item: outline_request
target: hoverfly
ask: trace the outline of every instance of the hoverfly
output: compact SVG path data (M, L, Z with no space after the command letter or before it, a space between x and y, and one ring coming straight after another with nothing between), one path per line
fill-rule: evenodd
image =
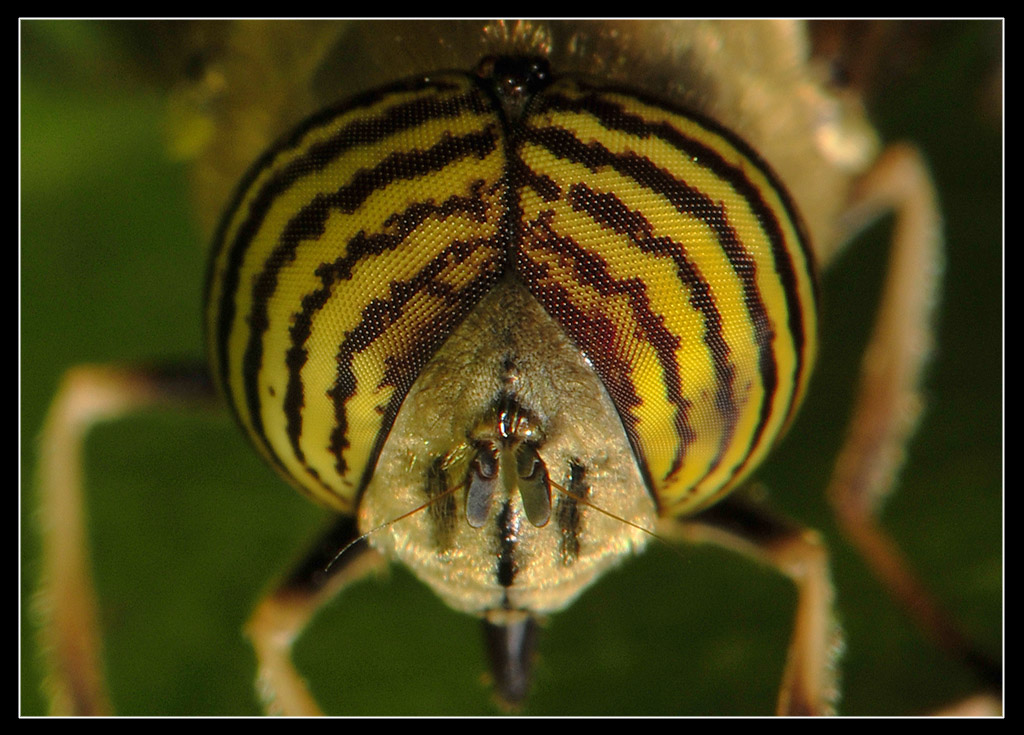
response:
M174 432L175 438L151 439L129 436L142 430L134 422L105 441L102 434L119 430L104 428L90 444L90 467L125 466L125 485L109 491L90 488L90 512L100 529L102 512L91 508L98 495L111 495L110 532L93 533L104 619L112 623L107 659L119 707L126 712L240 711L217 693L223 678L238 697L245 677L231 673L246 669L251 676L251 661L235 632L269 576L265 570L280 568L281 548L294 549L299 539L308 538L317 522L312 513L277 491L260 487L276 485L274 477L247 481L242 491L232 492L241 467L257 464L244 458L244 447L232 443L226 422L218 427L223 433L205 435L191 422L167 426L166 419L155 419L161 431ZM640 559L611 574L565 612L555 616L544 634L543 653L528 710L577 713L610 712L648 713L685 711L707 713L768 711L784 661L794 599L786 580L775 580L758 569L706 549L686 550L695 561L680 565L678 558L657 549L656 544ZM153 145L145 164L136 163L135 151L122 145L125 122L146 111L156 123L157 105L144 97L123 111L107 104L89 108L88 95L84 95L82 118L100 132L85 139L112 144L102 152L106 156L120 155L115 165L103 165L102 157L83 167L107 175L82 186L88 194L74 197L55 184L47 198L29 196L31 179L26 178L25 239L25 259L36 243L54 248L48 260L24 263L25 360L23 386L26 404L25 422L30 421L30 396L37 395L40 407L62 368L84 359L141 358L170 353L199 353L200 346L187 329L175 334L158 332L153 325L177 322L183 325L199 323L196 305L185 307L189 295L198 300L197 291L188 294L181 281L202 282L202 259L196 254L192 277L184 270L191 256L181 242L198 239L186 230L180 171L164 168L147 169L158 157ZM460 669L447 666L449 656L465 655L463 667L478 672L485 668L478 650L464 639L477 635L472 625L456 616L444 617L443 607L397 571L395 584L361 585L345 591L344 602L327 609L303 635L296 654L299 666L328 711L389 711L398 698L409 702L408 712L464 712L486 707L486 690L467 691L467 687L438 681L441 672L450 677ZM977 521L980 529L955 548L968 548L981 559L962 575L939 574L935 584L943 600L957 599L962 594L984 595L974 590L986 590L993 599L999 587L997 535L991 532L998 514L999 485L992 472L997 462L990 452L996 440L980 441L980 429L994 425L994 412L975 418L978 431L965 431L959 422L970 413L960 410L967 371L954 365L944 369L944 361L970 354L986 365L998 365L994 354L987 360L980 356L986 348L992 350L997 341L983 339L984 329L994 318L994 299L980 304L990 292L969 286L971 269L997 268L996 249L969 248L955 269L956 246L954 219L944 198L950 269L956 272L947 288L965 289L947 298L940 325L959 317L967 321L963 333L970 344L951 356L941 338L933 371L936 377L949 374L949 393L937 390L928 396L932 408L925 416L925 438L931 418L948 399L947 413L956 413L941 430L934 428L938 445L955 430L954 436L972 439L983 446L965 478L965 463L956 461L947 448L933 449L927 471L921 467L916 483L913 456L886 518L887 525L906 518L908 539L925 537L925 545L936 533L963 528L968 521L963 506L965 496L973 507L988 508L987 521ZM771 502L808 525L828 532L831 526L821 495L842 437L845 420L836 420L836 396L846 395L844 406L850 402L856 378L856 365L866 337L859 337L843 357L839 346L830 358L830 333L843 342L858 329L866 336L878 290L867 288L861 296L863 307L847 307L855 301L842 298L829 307L829 289L861 288L861 282L880 283L884 275L885 233L874 247L875 265L857 259L855 247L824 277L823 320L831 314L850 318L848 322L823 322L821 374L834 369L843 388L812 387L806 411L813 416L816 392L820 392L817 423L808 428L801 417L790 436L759 476L771 494ZM834 552L840 615L848 637L844 661L845 711L910 711L930 708L973 688L968 676L955 677L949 672L963 667L938 667L930 648L916 642L917 633L910 627L894 636L896 643L881 640L899 618L894 612L887 621L881 619L878 591L859 581L862 571L846 571L840 542L829 542ZM146 209L132 205L131 194L142 198L145 189L132 182L158 177L178 178L177 202L171 208L178 226L168 232L166 248L183 247L166 265L124 277L112 277L113 268L126 267L132 258L158 250L148 233L149 223L167 218L167 194L160 192L143 198L158 210L144 225L136 224ZM903 666L908 659L917 661L907 672L907 680L919 681L924 672L935 678L930 694L905 705L882 705L893 686L877 685L877 670L891 667L894 658ZM84 325L91 321L101 325L109 350L45 357L42 351L75 343L42 335L77 335L95 351L101 343L85 336ZM911 499L915 485L931 513L943 500L951 503L950 521L916 525L915 505L898 514L894 509ZM98 294L81 277L91 266L103 280L101 289L138 287L129 294L114 292L96 316L86 316ZM970 25L939 29L943 43L958 43L969 49L981 42L984 31ZM135 672L144 661L173 678L176 668L178 685L144 684ZM969 214L972 242L996 242L994 233L985 238L978 222L997 221L994 195L983 202L992 206L987 217ZM968 383L971 396L984 395L995 379L972 361ZM44 221L52 227L65 212L71 221L60 230L72 234L87 226L92 234L80 239L48 236L41 228ZM182 635L185 609L198 610L208 626L204 635ZM949 502L934 486L952 476L960 479L956 487L972 487L971 495L955 495L959 500ZM139 686L139 705L123 702L116 683L119 675ZM133 447L134 441L163 447L163 451L190 450L166 457L167 467L160 468L150 450ZM210 452L210 446L218 449L209 464L224 473L209 481L195 456ZM862 654L872 665L863 665L860 681L867 693L856 708L855 662ZM109 187L112 214L109 219L96 219L94 201L104 199L104 186ZM90 153L84 146L71 146L62 160L76 177L76 156ZM710 671L729 671L722 686L696 686L693 682L705 682ZM208 524L214 527L210 546L193 542L190 536ZM140 638L126 638L120 649L115 641L118 629L138 626ZM63 170L63 165L34 167L28 154L24 158L26 174ZM159 600L153 606L171 617L161 622L140 604L147 598ZM961 112L950 107L948 92L943 85L940 120ZM947 148L938 143L926 149L936 171L943 172L934 157L947 153ZM164 473L172 478L165 488L140 489L139 482L157 482ZM870 270L875 277L854 276L844 282L842 272L845 268ZM363 692L369 690L382 691L388 705L374 704ZM963 95L979 95L981 86L972 75L972 83L964 85ZM593 685L590 680L595 668L608 675L603 686ZM230 622L217 625L207 615L213 607ZM952 185L960 184L960 167L949 163ZM68 206L60 196L85 202L85 211ZM909 105L905 114L913 121L921 121L919 108ZM915 138L935 133L931 125L913 130ZM166 315L172 304L181 303L182 312L169 320ZM720 588L723 592L717 607L705 598ZM747 602L738 597L757 585L764 585ZM117 238L125 238L124 251L107 250ZM602 693L592 705L585 704L585 691ZM989 623L969 627L982 634L997 627ZM975 200L976 187L965 188L960 198ZM139 519L131 519L129 501L138 502ZM897 644L920 651L920 658L912 659ZM616 706L607 692L621 691L624 699ZM121 313L104 314L110 303L124 307ZM978 549L983 539L994 545L984 556ZM42 94L39 100L26 99L26 110L47 100ZM39 407L35 423L25 425L34 434L42 413ZM157 640L150 653L139 639ZM853 612L866 600L873 600L864 613ZM355 607L367 610L365 618L353 618ZM760 693L737 692L763 683ZM633 686L644 671L648 686ZM416 603L402 604L404 588ZM844 595L845 576L855 593ZM182 482L182 466L191 468L186 482ZM36 365L46 365L47 372L34 375ZM948 562L949 553L937 555L939 564ZM101 65L96 73L108 79L109 73ZM958 303L972 306L966 312L955 309ZM949 70L971 76L971 68ZM156 305L156 314L147 314L143 308ZM972 158L976 165L987 160L981 155ZM184 561L193 554L200 556L193 564ZM26 153L31 153L30 136L26 135ZM50 109L49 119L64 119ZM127 533L129 528L142 532L134 537ZM859 623L858 616L869 618L869 624ZM224 654L224 641L234 655ZM258 469L252 469L253 477L263 477ZM174 528L165 536L158 528ZM41 153L61 149L40 147ZM990 488L987 503L981 492ZM614 612L616 598L620 601L619 613ZM653 595L638 602L640 593ZM341 630L345 638L331 640ZM545 681L553 683L545 696ZM135 456L146 458L131 466ZM200 576L199 570L208 570L209 577ZM701 590L700 594L686 594L686 590ZM643 699L648 696L660 696L657 701ZM104 552L114 557L104 563ZM102 570L109 566L107 582ZM376 630L380 636L366 640ZM138 565L134 578L130 567ZM156 526L145 531L147 522ZM973 406L985 403L974 399Z

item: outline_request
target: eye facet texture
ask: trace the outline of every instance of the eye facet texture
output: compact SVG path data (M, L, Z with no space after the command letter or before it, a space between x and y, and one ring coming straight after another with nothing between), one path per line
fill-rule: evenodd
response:
M404 398L425 364L487 293L504 278L516 278L575 343L609 392L640 468L661 514L686 513L709 503L753 469L792 415L807 382L815 349L815 285L810 252L788 197L762 161L741 141L717 125L635 94L570 78L547 80L510 106L490 80L470 74L438 73L377 90L315 116L265 154L244 181L218 235L207 288L207 331L213 368L242 425L268 460L304 493L343 512L353 512Z

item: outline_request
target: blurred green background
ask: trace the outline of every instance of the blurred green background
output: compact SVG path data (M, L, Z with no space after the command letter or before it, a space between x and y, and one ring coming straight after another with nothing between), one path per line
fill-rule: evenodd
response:
M164 98L123 44L123 34L99 22L22 22L21 71L21 713L45 713L29 603L40 561L33 522L35 439L62 372L75 363L201 356L200 301L206 246L189 217L184 168L167 160L163 146ZM99 428L88 441L88 503L112 698L120 713L138 715L255 715L252 653L239 631L257 597L321 528L325 518L262 464L227 417L152 413ZM928 409L897 493L886 507L885 521L925 580L984 649L999 657L1002 645L1002 165L998 22L946 22L928 28L928 45L872 105L885 138L920 143L935 170L947 220L948 258L936 357L927 380ZM686 548L678 555L654 542L646 553L606 577L543 629L528 714L766 714L773 711L796 595L785 580L720 550ZM841 711L847 714L911 714L927 712L977 689L971 673L930 646L902 616L836 532L823 492L848 414L857 367L883 274L889 225L884 222L861 239L824 278L823 348L818 373L801 416L780 449L756 476L776 507L825 533L833 550L839 610L847 635ZM327 712L350 714L494 714L478 622L449 610L404 570L354 587L319 616L297 646L298 663Z

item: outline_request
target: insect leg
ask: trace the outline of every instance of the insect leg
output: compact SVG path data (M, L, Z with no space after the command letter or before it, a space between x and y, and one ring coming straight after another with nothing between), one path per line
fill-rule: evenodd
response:
M38 603L43 619L39 635L51 669L47 680L52 713L57 714L94 715L109 713L111 709L102 668L102 647L88 550L82 485L82 455L86 435L95 424L118 418L133 411L158 406L196 408L208 408L217 405L216 393L204 366L190 364L158 367L150 366L84 365L71 369L64 377L45 422L40 441L38 488L40 499L40 528L43 550L43 568Z
M659 534L687 543L713 543L775 568L794 582L799 593L793 633L789 646L786 668L777 706L778 713L785 715L813 715L832 714L838 694L835 667L842 644L842 636L833 611L833 590L827 550L816 532L771 514L767 509L737 496L732 496L693 517L667 520L659 529Z
M352 542L360 536L355 518L345 516L339 518L283 580L259 602L246 626L246 632L255 649L258 667L256 684L261 703L268 713L295 716L309 716L323 714L291 661L292 645L321 606L335 597L345 587L384 565L384 559L363 540ZM337 556L339 549L345 549L344 555Z
M940 216L931 177L916 148L905 145L891 145L856 185L846 221L852 233L888 211L896 214L889 266L881 305L861 369L861 382L851 423L827 492L844 533L860 551L876 575L917 624L935 643L975 668L986 684L998 688L1001 678L1001 667L976 650L916 577L896 544L876 521L882 503L894 487L907 444L917 424L922 402L919 392L922 371L931 350L933 309L937 299L943 255Z

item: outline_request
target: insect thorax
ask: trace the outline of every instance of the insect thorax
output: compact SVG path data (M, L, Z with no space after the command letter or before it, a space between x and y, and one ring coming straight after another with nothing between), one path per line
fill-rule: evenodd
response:
M564 607L606 568L644 544L647 537L633 525L652 528L656 510L637 467L620 419L603 385L580 351L521 284L508 278L485 297L422 371L401 408L361 502L360 525L365 532L428 502L428 508L371 534L369 543L406 564L454 608L472 613L499 610L553 611Z

